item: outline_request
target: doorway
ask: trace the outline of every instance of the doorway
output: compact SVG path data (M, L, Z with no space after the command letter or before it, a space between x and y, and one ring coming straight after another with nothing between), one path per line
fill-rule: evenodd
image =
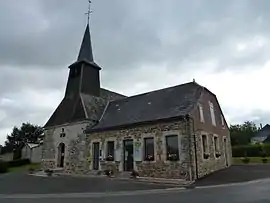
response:
M131 139L127 140L124 140L123 146L124 154L124 163L123 161L124 167L123 166L124 170L125 171L132 171L134 167L134 165L133 160L134 162L133 153L133 140Z
M93 161L93 170L99 170L99 166L100 150L100 146L99 142L95 142L95 144L94 142L92 147Z
M228 165L228 161L227 148L227 141L225 137L224 140L224 150L225 160L226 168Z
M64 166L65 152L65 145L64 143L60 143L58 147L58 165L57 163L58 167L63 168Z

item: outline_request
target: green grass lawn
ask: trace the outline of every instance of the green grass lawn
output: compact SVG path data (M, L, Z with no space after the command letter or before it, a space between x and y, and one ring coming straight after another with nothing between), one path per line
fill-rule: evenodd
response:
M250 162L248 163L263 163L262 160L264 158L260 157L248 157L250 158ZM244 158L238 157L233 157L233 164L243 164L243 163L242 159ZM270 163L270 157L264 157L269 160L268 161L267 163Z
M29 168L35 169L33 170L37 170L41 168L41 167L40 163L31 163L33 164L23 165L25 166L15 167L9 168L9 172L26 172L30 169Z

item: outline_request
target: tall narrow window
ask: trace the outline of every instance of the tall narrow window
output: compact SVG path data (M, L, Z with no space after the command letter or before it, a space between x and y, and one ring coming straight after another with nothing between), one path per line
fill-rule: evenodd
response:
M210 157L208 145L208 140L206 135L202 135L202 145L203 157L204 159L208 159Z
M179 153L178 136L176 135L169 135L171 136L166 136L166 144L167 156L167 160L174 161L178 161L179 159Z
M212 122L212 125L216 126L216 122L215 118L214 107L212 102L209 102L210 113Z
M154 161L154 138L144 138L144 160L149 161Z
M204 154L207 153L207 136L206 135L202 135L202 142L203 152Z
M204 118L203 109L202 105L199 105L199 112L200 118L200 122L204 122Z
M108 141L107 144L107 156L106 160L109 161L114 161L114 141Z
M218 139L215 135L214 138L214 148L216 154L218 151Z
M222 114L220 115L221 117L221 123L223 127L224 125L224 118Z

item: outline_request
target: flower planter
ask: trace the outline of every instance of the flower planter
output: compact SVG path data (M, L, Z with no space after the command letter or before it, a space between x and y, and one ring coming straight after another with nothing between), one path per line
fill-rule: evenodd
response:
M205 153L204 153L203 157L204 155L204 159L209 159L210 155L211 154Z

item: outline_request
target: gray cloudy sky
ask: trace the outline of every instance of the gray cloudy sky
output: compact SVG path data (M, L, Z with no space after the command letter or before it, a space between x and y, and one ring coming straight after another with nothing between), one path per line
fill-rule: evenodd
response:
M266 0L189 0L93 0L92 6L93 12L91 19L91 32L95 60L102 68L102 86L126 95L130 95L191 81L194 78L202 85L207 87L217 95L229 123L236 123L251 119L264 124L270 121L270 95L263 92L270 86L270 62L269 58L270 48L270 28L269 24L270 16L270 1ZM56 107L63 96L67 78L68 70L67 66L76 60L86 23L87 0L56 0L52 1L44 0L1 0L0 5L0 142L2 144L7 134L11 131L12 127L28 121L36 124L43 125Z

